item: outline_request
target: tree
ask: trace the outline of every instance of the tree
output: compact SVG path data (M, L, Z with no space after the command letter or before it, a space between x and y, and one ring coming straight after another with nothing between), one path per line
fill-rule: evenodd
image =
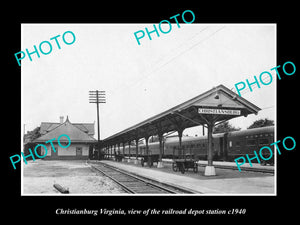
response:
M230 125L228 121L225 122L220 124L214 127L214 131L213 132L214 134L218 133L222 133L234 131L238 131L242 129L241 128L237 128L231 125Z
M158 135L154 135L149 138L149 143L158 142L159 140Z
M261 119L254 121L252 125L251 125L246 129L251 129L260 127L273 126L274 126L274 121L272 120L270 120L266 118L265 119Z
M40 131L40 127L36 127L34 130L26 132L28 133L26 134L25 135L25 139L29 141L27 142L30 142L37 138L41 136Z

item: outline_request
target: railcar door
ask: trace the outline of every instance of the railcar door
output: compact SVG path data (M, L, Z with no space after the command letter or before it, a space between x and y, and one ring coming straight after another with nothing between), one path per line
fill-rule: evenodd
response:
M222 159L223 159L224 155L223 148L224 150L224 145L223 141L224 143L224 138L222 137L220 138L219 147L220 151L219 154L219 158Z
M228 160L228 133L225 133L223 139L223 160L226 161Z

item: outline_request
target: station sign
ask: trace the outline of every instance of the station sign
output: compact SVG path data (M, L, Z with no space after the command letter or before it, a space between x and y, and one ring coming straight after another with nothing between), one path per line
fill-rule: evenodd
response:
M198 108L198 113L201 114L212 114L229 115L239 115L241 114L241 110L237 110L225 109L207 108Z

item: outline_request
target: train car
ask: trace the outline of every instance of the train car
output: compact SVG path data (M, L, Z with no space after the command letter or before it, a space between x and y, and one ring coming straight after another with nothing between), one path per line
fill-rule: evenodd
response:
M148 143L148 154L151 155L159 155L159 142L154 142L152 143ZM136 145L132 145L130 146L130 150L129 152L129 147L127 144L125 147L124 156L131 157L136 157ZM139 144L138 149L138 157L142 157L146 155L147 155L146 149L146 145L144 144ZM123 149L121 149L119 153L123 155Z
M123 153L123 147L120 147L120 154L121 154L128 157L130 156L131 157L136 156L136 146L132 144L131 143L130 148L129 150L129 145L127 145L126 144L125 149Z
M207 136L202 136L200 137L187 137L183 138L181 150L179 149L179 145L178 136L177 138L170 141L167 140L165 144L165 148L164 155L165 158L171 158L175 159L188 157L191 158L198 160L206 160L207 158L207 151L208 147L207 140ZM219 158L223 156L223 139L224 135L223 133L221 134L214 134L213 137L213 141L212 145L213 149L213 156L214 160L218 160Z
M184 137L186 136L182 137L182 146L180 150L179 146L179 142L178 137L167 138L164 144L164 158L168 158L175 159L181 158L183 156L187 155L191 157L194 157L194 151L196 150L196 146L194 146L195 138L193 137Z
M154 162L158 163L160 151L159 150L159 142L151 142L153 143L148 143L148 155L146 150L146 146L145 144L139 145L139 150L138 154L141 159L141 164L143 167L145 162L147 162L151 168Z
M250 158L254 157L254 149L258 154L260 147L267 146L274 142L274 126L267 127L264 127L232 132L225 133L213 134L213 141L212 145L213 149L213 161L232 161L236 158L248 154ZM208 143L207 136L195 137L190 137L182 136L182 146L180 150L179 145L179 141L177 136L166 138L163 144L163 148L162 157L171 159L188 158L199 160L207 160ZM148 143L149 151L147 155L145 144L140 144L138 150L138 157L140 157L146 161L148 160L147 156L149 155L153 159L158 160L159 154L159 142ZM124 155L133 157L136 156L136 150L135 145L130 145L130 155L129 152L129 146L125 147ZM268 158L270 155L269 151L264 151L262 154L264 158ZM262 160L262 163L273 163L274 156L266 162ZM274 147L270 146L273 150L274 154ZM122 149L120 154L123 154Z
M269 145L274 142L274 126L270 126L268 127L264 127L251 129L240 131L231 132L227 134L227 142L225 154L225 161L231 161L238 157L245 156L245 154L248 154L250 158L255 156L254 154L254 150L259 153L260 148L264 146L268 146L273 149L274 154L274 147ZM264 158L268 158L270 155L269 151L263 151L262 154ZM269 163L274 164L274 157L266 162L266 160L261 163Z

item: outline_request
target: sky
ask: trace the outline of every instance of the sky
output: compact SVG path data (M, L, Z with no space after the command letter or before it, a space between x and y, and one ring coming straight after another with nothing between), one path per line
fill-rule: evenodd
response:
M21 24L21 50L34 51L34 44L38 48L41 42L48 41L52 44L52 52L47 55L40 54L40 58L35 54L31 54L32 62L27 56L21 61L22 93L21 101L22 107L21 116L22 122L21 133L25 123L25 132L32 130L44 122L59 122L59 116L69 117L70 122L77 123L95 123L95 137L97 137L97 119L96 104L89 104L89 90L104 90L106 94L106 103L100 105L100 128L101 140L190 99L221 84L236 92L234 88L235 83L247 80L254 81L253 75L258 77L262 71L269 71L275 79L275 71L270 71L276 65L276 24L185 24L181 21L179 29L176 24L172 24L172 30L167 34L160 33L159 38L155 33L151 33L152 41L146 36L140 40L141 46L137 43L134 33L140 30L153 29L153 24ZM258 119L265 118L276 120L276 79L270 85L259 88L254 88L253 92L247 91L241 92L243 97L262 109L257 115L236 118L229 121L233 126L245 129ZM67 31L72 31L76 38L74 44L66 45L62 39L62 35ZM193 127L183 132L189 135L202 134L202 127ZM55 40L49 40L57 35L61 49L58 49ZM72 36L66 35L66 42L72 41ZM47 45L43 44L43 50L47 51ZM164 31L169 27L163 27Z

